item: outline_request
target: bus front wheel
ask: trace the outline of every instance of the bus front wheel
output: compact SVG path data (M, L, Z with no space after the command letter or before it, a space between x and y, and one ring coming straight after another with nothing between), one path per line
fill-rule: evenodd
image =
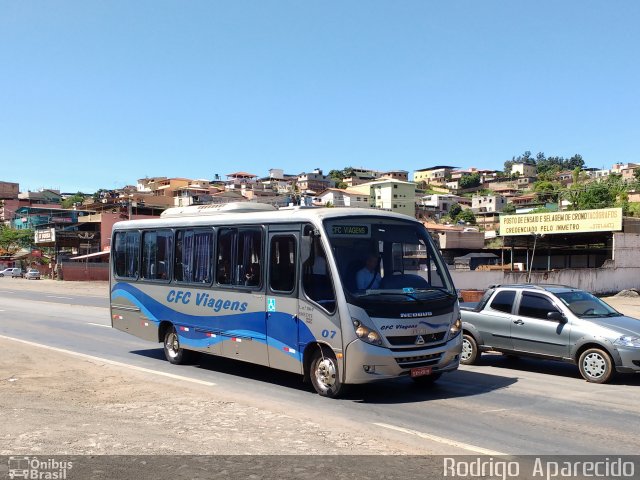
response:
M340 378L337 360L334 354L330 349L321 347L313 355L310 367L310 376L312 384L319 395L332 398L336 398L344 392L345 387Z
M178 334L173 326L166 333L164 339L164 351L166 359L173 364L183 364L187 361L189 352L183 349L180 345Z

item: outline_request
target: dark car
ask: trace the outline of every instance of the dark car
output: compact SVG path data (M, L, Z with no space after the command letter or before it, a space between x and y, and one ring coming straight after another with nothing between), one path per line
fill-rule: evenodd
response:
M462 305L461 310L463 326L463 350L461 356L461 364L473 364L479 359L481 352L490 350L517 356L529 356L567 361L578 365L581 374L588 382L607 383L615 373L640 373L640 320L623 315L598 298L587 292L566 286L550 285L500 285L489 288L479 303L473 307Z

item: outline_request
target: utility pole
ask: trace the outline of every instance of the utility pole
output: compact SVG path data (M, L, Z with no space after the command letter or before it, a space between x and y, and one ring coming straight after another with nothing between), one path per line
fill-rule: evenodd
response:
M527 282L525 283L530 283L531 273L532 268L535 254L537 238L538 238L538 234L537 233L533 233L534 237L534 243L530 262L527 275Z

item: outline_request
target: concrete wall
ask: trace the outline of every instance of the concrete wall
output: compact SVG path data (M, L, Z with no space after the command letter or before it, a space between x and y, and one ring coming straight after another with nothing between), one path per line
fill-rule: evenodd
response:
M438 232L438 236L441 249L482 249L484 245L484 232L465 232L452 230L450 231Z
M629 268L590 268L568 269L546 272L531 272L530 282L534 284L557 284L570 286L582 289L596 294L615 293L625 289L640 289L640 267L631 267ZM456 271L450 270L456 289L485 289L494 284L527 283L527 272L477 271Z
M78 261L74 261L72 262L62 262L62 279L65 281L109 281L109 263L85 263Z
M613 233L613 258L616 267L640 267L640 255L637 254L640 252L640 234L624 233Z

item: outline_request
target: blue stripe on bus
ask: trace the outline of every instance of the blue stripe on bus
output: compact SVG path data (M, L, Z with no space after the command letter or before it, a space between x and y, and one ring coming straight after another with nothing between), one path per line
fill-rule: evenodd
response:
M291 313L277 312L270 312L272 316L268 340L266 333L266 311L213 315L194 315L178 312L158 301L131 284L125 283L117 283L112 289L112 299L124 298L140 308L141 312L151 321L158 324L163 320L171 321L175 325L189 327L188 332L178 330L179 336L184 345L194 347L203 348L227 340L231 337L249 337L256 341L267 344L301 361L302 357L301 353L308 343L317 341L306 324L302 321L298 321L298 345L287 344L284 339L290 336L286 320L291 320ZM209 337L206 332L215 333L217 337ZM288 352L284 347L293 349L296 353Z

